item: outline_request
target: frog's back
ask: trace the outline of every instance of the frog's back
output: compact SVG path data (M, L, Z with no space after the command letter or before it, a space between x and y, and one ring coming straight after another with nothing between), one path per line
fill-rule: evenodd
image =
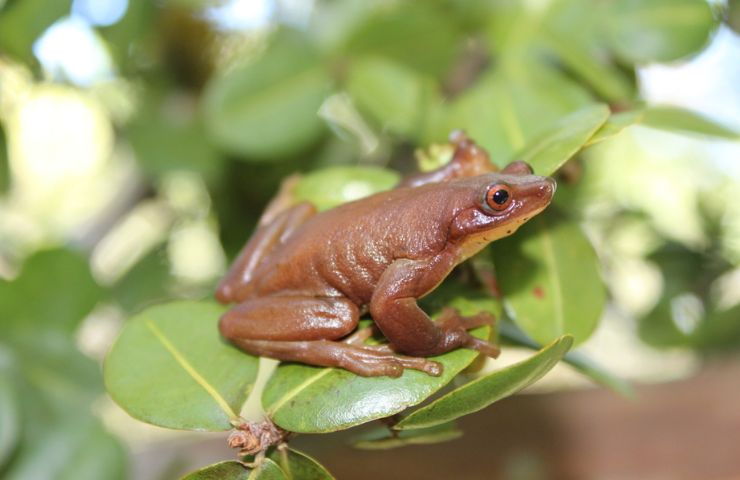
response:
M398 189L380 193L321 213L313 217L300 227L266 259L255 277L259 279L258 291L263 294L290 292L318 296L346 296L359 305L367 304L381 275L393 261L402 258L413 259L426 258L441 251L446 246L448 227L456 207L452 202L457 197L452 190L447 194L439 190L445 187L454 190L452 185L436 185Z

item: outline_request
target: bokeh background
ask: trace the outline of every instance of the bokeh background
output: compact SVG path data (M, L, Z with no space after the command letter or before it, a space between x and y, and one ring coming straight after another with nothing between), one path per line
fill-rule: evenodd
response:
M466 478L725 478L740 474L740 409L736 408L740 367L740 142L732 132L740 131L740 34L740 2L689 0L363 1L293 0L0 0L0 477L12 479L79 478L169 478L228 455L222 435L188 434L147 427L128 417L104 395L98 366L127 315L167 298L205 298L253 228L260 212L286 175L338 164L386 166L409 172L415 166L414 149L443 141L452 128L464 128L502 164L555 121L588 104L605 101L615 114L653 104L685 107L725 127L702 129L676 121L638 123L585 150L559 173L558 205L578 218L596 249L610 297L597 332L582 348L602 365L639 385L634 401L595 388L563 366L527 395L509 400L462 426L469 435L443 447L411 447L391 453L354 453L341 446L342 437L297 439L341 478L389 477L423 478L435 472Z

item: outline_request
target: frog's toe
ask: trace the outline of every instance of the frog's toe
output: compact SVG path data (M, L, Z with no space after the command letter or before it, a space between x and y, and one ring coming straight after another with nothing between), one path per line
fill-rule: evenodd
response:
M440 376L443 371L443 366L438 362L429 360L422 357L398 356L395 358L406 368L422 371L433 376Z
M500 348L496 345L491 343L472 336L470 336L468 340L465 342L464 347L472 349L478 351L489 357L493 358L497 358L500 354Z
M438 362L432 361L427 361L424 366L421 370L430 375L437 377L442 375L444 369L442 364Z
M461 317L461 321L462 325L466 330L486 325L492 325L495 321L495 317L488 312L481 311L475 315L467 317Z

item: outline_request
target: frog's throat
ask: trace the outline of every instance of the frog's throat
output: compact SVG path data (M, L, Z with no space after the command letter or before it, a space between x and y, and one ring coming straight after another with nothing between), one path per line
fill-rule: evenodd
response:
M461 245L460 250L460 263L478 253L490 243L497 240L508 236L512 234L522 225L545 209L547 205L533 211L527 217L519 218L507 223L488 230L485 230L468 236Z

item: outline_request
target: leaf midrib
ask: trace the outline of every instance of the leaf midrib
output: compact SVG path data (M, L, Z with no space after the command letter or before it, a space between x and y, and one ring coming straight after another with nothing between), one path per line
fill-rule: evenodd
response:
M239 417L233 410L221 395L188 361L185 357L155 324L151 321L147 321L146 325L153 335L172 356L175 360L186 373L208 393L229 418L231 422L239 421Z
M294 398L305 389L334 370L333 368L325 368L325 369L313 376L305 380L300 384L288 392L270 408L268 410L269 415L272 416L289 401Z

